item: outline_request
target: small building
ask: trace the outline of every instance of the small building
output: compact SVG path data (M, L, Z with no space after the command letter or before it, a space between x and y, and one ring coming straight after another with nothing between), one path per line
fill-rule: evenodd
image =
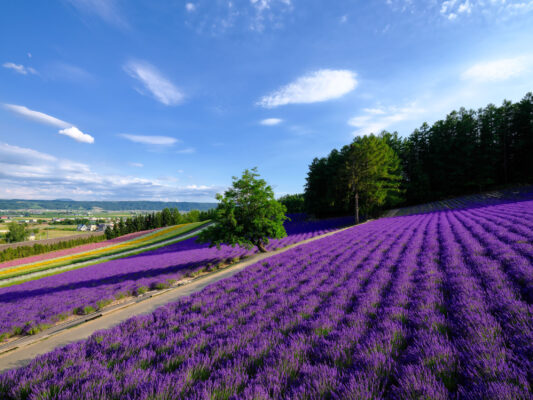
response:
M0 220L8 220L8 216L0 216Z
M100 231L105 231L108 225L103 223L101 223L97 225L97 229L95 230Z
M95 224L91 224L88 226L88 230L92 232L97 230L97 225Z
M84 224L79 224L77 227L77 231L82 231L84 232L88 230L88 227Z
M36 235L32 233L32 234L29 235L28 240L31 241L35 241L36 239Z

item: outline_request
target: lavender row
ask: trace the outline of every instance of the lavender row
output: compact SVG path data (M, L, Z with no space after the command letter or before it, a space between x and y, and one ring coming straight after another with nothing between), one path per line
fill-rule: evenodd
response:
M196 239L192 238L184 241L141 254L51 276L13 286L0 289L0 337L22 333L33 333L74 313L83 313L100 308L118 298L151 289L164 287L190 273L206 266L237 259L255 252L237 247L222 246L220 250L196 243ZM282 239L272 241L268 244L267 249L277 249L330 231L350 223L352 218L337 218L319 221L286 222L288 236Z
M494 215L512 215L522 210L533 211L533 202L490 207L485 219L481 209L442 212L374 221L298 247L249 267L237 275L207 287L203 291L157 310L151 315L133 318L110 330L98 332L88 339L37 358L29 366L0 375L0 397L10 400L39 395L43 398L115 399L193 398L198 399L293 399L426 398L437 399L460 398L532 398L532 307L524 289L528 282L516 278L518 271L532 271L531 263L524 268L513 264L505 257L530 257L533 252L511 246L516 235L529 242L533 241L532 216L524 211L523 221L508 225L494 223ZM497 252L501 246L505 247L505 255Z

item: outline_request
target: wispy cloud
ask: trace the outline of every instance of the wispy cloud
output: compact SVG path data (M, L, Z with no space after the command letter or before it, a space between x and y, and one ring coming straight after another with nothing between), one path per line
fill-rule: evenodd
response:
M247 31L251 31L259 34L268 29L281 29L285 23L285 18L294 8L290 0L216 0L203 3L209 3L209 7L203 7L202 12L193 12L198 10L199 1L191 2L187 2L185 6L188 16L186 23L189 27L200 33L209 32L216 35L229 31L231 29L237 29L241 28Z
M119 28L128 28L129 25L123 15L118 8L116 0L68 0L75 8L84 13L97 16L106 22Z
M458 22L469 16L482 15L485 17L501 19L504 20L517 15L523 15L533 11L533 1L529 0L456 0L434 1L393 0L392 0L385 1L394 10L402 12L437 14L450 21Z
M183 101L184 97L183 93L168 79L161 74L153 65L143 61L129 61L124 67L126 73L143 84L144 88L152 94L156 100L167 106L179 104Z
M10 69L11 69L16 72L23 75L32 74L37 74L37 72L34 68L25 66L20 64L16 64L11 62L7 62L1 65L5 68Z
M82 132L72 124L49 115L38 111L32 110L24 106L9 104L4 104L4 107L9 110L26 118L42 124L50 125L61 129L57 133L68 136L79 142L90 143L94 143L94 138L90 135Z
M272 126L280 124L283 120L279 118L268 118L260 121L260 124L266 126Z
M69 63L63 62L54 62L49 64L44 71L45 76L54 80L62 80L78 82L90 82L95 80L94 76L81 67Z
M359 135L367 135L371 133L378 134L382 131L391 128L397 123L408 120L415 119L421 115L425 110L417 105L416 102L399 107L393 106L385 108L368 108L363 110L364 112L350 119L347 123L351 126L357 128L354 134Z
M177 154L192 154L196 152L196 149L191 147L186 148L182 149L176 151Z
M250 2L254 8L256 13L250 25L250 29L260 32L264 30L265 26L265 20L271 20L275 17L272 10L274 7L281 6L290 10L292 5L291 0L250 0Z
M133 167L140 168L144 167L144 164L137 162L130 162L129 165Z
M321 102L341 97L355 89L357 85L356 75L354 72L346 70L338 70L322 69L301 77L289 84L268 95L261 98L257 104L266 108L272 108L283 105L292 104Z
M126 139L135 143L146 144L150 145L163 146L171 146L180 141L176 138L165 136L156 136L140 135L124 134L120 134L118 135Z
M61 128L67 128L73 125L69 123L49 115L38 111L32 110L24 106L11 104L4 104L5 108L22 116L37 122Z
M0 197L7 198L35 198L52 199L66 196L70 198L82 200L93 199L126 200L159 200L166 199L170 201L188 200L193 201L213 201L216 193L223 191L223 187L206 185L179 186L166 180L140 178L133 176L108 174L95 171L90 165L58 157L28 148L20 147L0 142L0 184L2 188Z
M513 58L509 58L499 59L481 62L473 65L463 72L461 76L462 79L476 82L489 82L506 80L520 75L529 69L532 63L531 60L525 57L517 57Z

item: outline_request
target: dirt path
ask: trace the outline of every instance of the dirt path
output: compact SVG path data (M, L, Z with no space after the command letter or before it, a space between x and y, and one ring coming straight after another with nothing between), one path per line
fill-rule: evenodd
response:
M208 275L202 276L182 286L164 291L153 293L151 297L144 300L130 303L97 313L88 316L77 325L59 330L53 328L49 331L45 331L35 336L28 337L15 348L0 355L0 372L26 365L37 356L47 353L57 348L86 338L96 331L110 328L131 317L150 313L159 307L196 292L211 284L234 275L248 266L271 256L282 253L296 247L337 233L350 228L348 227L305 240L275 251L252 255L244 261L227 268Z

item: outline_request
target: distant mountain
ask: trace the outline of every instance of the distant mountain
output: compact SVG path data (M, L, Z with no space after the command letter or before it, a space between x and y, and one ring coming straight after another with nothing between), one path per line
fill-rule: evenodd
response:
M129 210L158 211L167 208L177 208L181 211L197 210L204 211L217 207L217 203L187 202L169 202L147 201L76 201L67 199L47 200L32 200L10 199L0 199L0 210L7 210L41 209L56 210L91 211L96 209L108 211L125 211Z

